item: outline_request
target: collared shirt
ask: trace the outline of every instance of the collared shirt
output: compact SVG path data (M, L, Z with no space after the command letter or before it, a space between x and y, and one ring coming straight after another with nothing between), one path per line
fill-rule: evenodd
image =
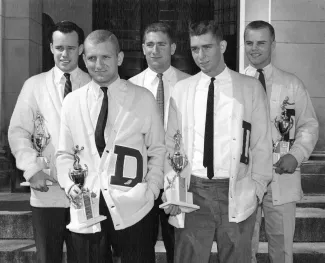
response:
M155 98L156 98L159 80L157 76L157 73L152 70L149 67L146 73L145 72L144 83L144 87L145 87L151 91ZM170 67L164 72L163 73L164 93L164 98L165 106L170 96L169 94L170 92L170 88L176 84L176 82L172 77L173 73L171 69L171 67Z
M273 68L271 63L269 64L263 68L265 81L266 85L266 90L269 101L270 99L272 89L273 79L272 81L272 76ZM244 74L250 76L251 76L257 79L259 78L259 74L257 71L257 69L250 65L245 69L245 70Z
M168 101L171 95L171 91L172 87L176 84L177 80L174 75L172 70L170 66L163 74L164 95L164 108L165 116L168 116L168 108L166 107L168 103ZM144 87L151 91L155 98L156 98L159 80L157 76L157 73L152 70L149 67L145 74L144 79L144 84L143 82Z
M124 104L125 98L126 93L122 87L125 87L121 83L119 76L115 81L108 86L107 94L108 96L108 116L104 134L106 142L109 137L117 116L121 109L123 104ZM90 114L91 121L93 125L94 129L96 129L97 122L99 115L102 103L104 96L103 92L100 88L101 86L96 83L92 80L89 84L88 94L87 99L88 107Z
M231 77L227 67L219 75L215 77L214 86L214 175L213 179L229 178L230 170L230 161L231 155L230 151L231 133L231 119L233 94ZM207 98L211 77L201 72L201 77L196 87L194 107L194 133L192 169L192 174L199 177L207 178L207 169L203 165L204 140Z
M66 81L66 77L64 76L64 72L61 70L56 66L54 66L53 75L54 73L54 83L58 90L60 100L63 102L64 96L64 90ZM78 81L79 69L78 67L71 72L69 72L70 76L70 80L72 85L72 91L73 91L79 88L79 86L75 84L77 79Z

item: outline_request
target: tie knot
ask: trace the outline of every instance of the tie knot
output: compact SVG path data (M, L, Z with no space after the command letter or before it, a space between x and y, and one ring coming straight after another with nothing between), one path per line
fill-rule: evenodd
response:
M157 76L160 80L162 80L163 74L164 73L158 73Z
M103 92L105 95L107 93L108 87L100 87L100 88Z
M257 69L257 72L262 73L263 73L263 69Z
M70 74L68 73L64 73L65 78L68 80L70 80Z
M211 79L211 82L214 82L215 80L215 78L213 76Z

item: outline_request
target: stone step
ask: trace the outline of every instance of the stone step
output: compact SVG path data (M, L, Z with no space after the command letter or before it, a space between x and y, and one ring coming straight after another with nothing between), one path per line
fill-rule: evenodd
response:
M325 242L325 220L325 196L305 196L298 204L296 212L296 229L294 239L297 242ZM32 220L32 215L30 211L0 211L0 239L33 239ZM262 223L260 238L261 241L266 241L265 229L264 228L264 223ZM158 240L163 240L159 230Z
M325 193L325 174L310 174L304 173L306 174L302 174L301 181L302 188L304 193L307 195L324 195Z
M18 263L36 263L35 254L36 248L33 240L0 240L0 262L5 263L13 262ZM293 249L294 253L294 262L297 263L307 263L305 262L321 263L325 262L325 243L294 243ZM166 258L166 252L163 243L160 241L158 241L155 248L156 254L156 263L167 263ZM258 263L264 263L268 262L267 255L267 243L261 242L259 245L259 250L257 255ZM217 246L214 241L211 253L210 262L219 262L217 258ZM63 249L64 253L64 257L61 263L66 263L66 252L65 247Z

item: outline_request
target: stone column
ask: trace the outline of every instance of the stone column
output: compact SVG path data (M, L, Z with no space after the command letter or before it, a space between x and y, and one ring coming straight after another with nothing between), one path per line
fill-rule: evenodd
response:
M0 141L1 145L5 145L7 140L7 131L12 112L21 89L25 80L31 76L41 72L42 54L42 0L2 0L3 30L1 41L2 41L2 65L6 65L2 69L1 101L1 134Z
M5 178L10 176L10 170L15 169L12 165L13 161L8 153L8 149L7 132L11 116L21 89L25 80L31 76L41 72L42 56L42 0L0 0L0 60L1 64L0 69L0 158L0 177L2 185L0 191L7 187L3 183L9 181Z

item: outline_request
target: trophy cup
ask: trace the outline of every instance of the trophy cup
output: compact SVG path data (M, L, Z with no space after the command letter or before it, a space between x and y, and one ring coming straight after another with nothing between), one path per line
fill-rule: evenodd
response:
M281 137L279 137L281 138L274 143L273 144L273 162L276 163L281 157L289 152L290 148L290 141L285 140L285 135L287 135L294 124L294 120L293 118L288 116L287 114L287 110L286 106L289 105L294 105L294 103L288 103L289 99L290 98L286 97L283 102L281 106L282 111L281 113L281 117L277 116L274 121L274 124Z
M86 164L84 169L80 164L80 159L78 155L84 148L84 147L79 148L78 144L74 149L74 159L73 170L69 172L69 178L81 189L81 193L77 197L73 199L69 197L74 209L70 209L71 221L67 227L69 230L79 232L81 229L89 227L101 221L106 219L106 216L99 215L99 208L94 206L94 199L97 195L95 193L90 191L84 187L85 180L88 174L88 168Z
M180 174L188 164L188 160L186 155L182 155L180 148L182 136L178 129L174 137L175 145L174 152L173 156L168 155L168 161L175 173L177 173L170 179L167 175L165 178L167 181L167 185L165 188L165 193L167 201L159 206L161 208L167 208L170 204L178 205L182 212L191 212L195 210L199 209L199 206L193 204L193 198L192 193L188 192L187 189L186 178L181 177Z
M44 122L44 118L39 112L36 114L36 118L34 121L34 132L31 137L31 139L34 149L38 152L37 157L37 163L46 168L42 170L42 171L50 176L50 170L49 166L50 162L47 158L43 156L43 152L44 150L50 142L51 136L48 132L45 126ZM30 186L30 182L24 182L19 185L23 186ZM47 180L45 185L50 185L54 184L51 181Z

